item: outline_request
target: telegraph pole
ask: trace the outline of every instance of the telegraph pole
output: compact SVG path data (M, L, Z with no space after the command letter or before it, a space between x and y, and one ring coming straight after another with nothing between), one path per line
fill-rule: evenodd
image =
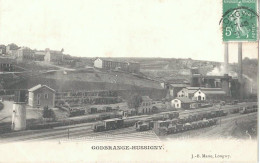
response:
M221 116L219 116L219 120L220 126L221 128ZM221 105L220 103L219 112L221 109Z

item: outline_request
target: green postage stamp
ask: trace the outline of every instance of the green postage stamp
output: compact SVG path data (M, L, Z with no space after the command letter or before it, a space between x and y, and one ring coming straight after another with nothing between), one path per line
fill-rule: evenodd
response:
M231 41L257 41L258 35L258 15L256 11L257 11L257 1L259 0L223 0L223 15L221 20L222 22L222 30L223 40L224 42Z

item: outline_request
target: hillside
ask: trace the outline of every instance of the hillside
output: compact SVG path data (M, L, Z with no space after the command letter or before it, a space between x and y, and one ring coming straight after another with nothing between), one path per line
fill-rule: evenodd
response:
M20 68L20 71L25 71L28 73L16 74L11 74L1 75L0 85L6 88L17 88L21 85L26 88L37 84L44 80L44 84L53 83L58 86L63 84L63 88L69 89L73 85L77 84L78 89L83 89L85 88L90 89L134 89L147 88L162 89L159 81L166 80L179 80L184 79L188 81L190 80L190 67L198 67L200 72L205 75L211 73L216 73L213 75L221 75L222 63L216 62L192 60L193 59L155 58L113 58L113 60L128 61L139 62L141 67L140 74L134 74L116 71L108 71L92 68L91 64L94 58L85 58L81 60L81 68L72 69L68 69L60 65L54 65L37 62L23 63L19 63L15 66ZM243 61L243 73L254 81L257 82L258 66L258 61L245 58ZM230 64L230 70L236 73L237 71L237 64ZM79 85L84 85L84 88L81 86Z

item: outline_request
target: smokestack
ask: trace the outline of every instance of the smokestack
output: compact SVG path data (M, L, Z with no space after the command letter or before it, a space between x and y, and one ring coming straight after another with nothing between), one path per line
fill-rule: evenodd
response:
M229 70L228 63L229 65L229 59L228 48L228 44L226 41L225 45L224 54L224 74L228 74Z
M238 45L238 79L241 84L243 80L242 77L242 72L243 74L242 69L242 42L239 42Z
M239 90L240 98L241 99L245 98L244 97L244 88L243 77L242 72L243 74L242 69L242 42L238 42L238 79L240 86Z

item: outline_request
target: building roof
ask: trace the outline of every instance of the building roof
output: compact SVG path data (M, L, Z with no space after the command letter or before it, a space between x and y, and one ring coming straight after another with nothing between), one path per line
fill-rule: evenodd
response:
M176 99L180 100L182 103L194 103L196 102L186 97L177 97Z
M186 89L191 90L198 90L211 91L220 91L223 89L219 88L212 88L198 87L186 87Z
M193 94L199 90L188 90L188 92L187 90L188 94Z
M34 51L36 55L45 55L47 53L45 51L41 50L39 51Z
M174 79L170 79L166 81L167 83L174 84L189 84L189 82L185 79L180 79L176 78Z
M43 87L45 87L54 92L55 92L55 90L45 85L37 84L39 85L37 85L33 87L28 90L29 92L33 92Z
M227 93L220 88L212 88L196 87L187 87L179 91L182 91L186 89L187 93L189 94L193 94L198 91L199 91L199 90L208 95L212 95L221 94L225 95Z
M219 91L201 91L207 95L214 95L218 94L221 95L225 95L226 93L227 92L221 90Z
M151 101L152 99L148 96L142 96L142 100L145 101Z
M140 64L138 62L134 62L130 61L132 62L126 61L113 60L105 58L99 58L99 57L93 60L95 61L99 59L105 61L114 62L128 64Z
M175 87L187 87L188 84L170 84L170 86Z
M15 60L13 59L2 57L0 57L0 63L11 63L9 64L14 63L15 63Z
M53 50L51 50L47 48L45 51L47 52L45 53L49 52L50 54L54 54L59 55L63 54L63 53L62 49L61 51Z

